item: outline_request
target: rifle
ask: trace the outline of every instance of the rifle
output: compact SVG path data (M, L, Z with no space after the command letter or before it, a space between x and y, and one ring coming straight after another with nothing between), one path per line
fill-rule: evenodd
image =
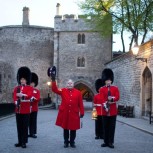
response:
M104 103L104 108L106 111L107 113L109 111L110 107L109 103L110 101L109 100ZM110 85L106 86L108 87L108 97L111 96L110 87Z
M21 100L20 101L20 97L18 97L17 104L18 112L19 112ZM20 93L20 86L18 86L17 89L17 93Z

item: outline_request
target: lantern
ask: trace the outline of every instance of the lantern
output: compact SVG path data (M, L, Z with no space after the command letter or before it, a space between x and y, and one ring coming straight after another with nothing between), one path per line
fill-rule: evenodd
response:
M95 120L97 119L97 112L95 106L92 111L92 119Z

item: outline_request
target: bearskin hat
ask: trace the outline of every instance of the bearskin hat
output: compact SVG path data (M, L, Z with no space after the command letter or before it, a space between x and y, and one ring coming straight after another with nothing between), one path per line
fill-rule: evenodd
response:
M36 73L32 72L31 75L31 83L34 82L35 84L35 88L38 84L38 75Z
M95 88L98 94L100 88L105 85L105 82L101 79L97 79L95 82Z
M21 84L20 80L22 79L20 78L24 78L27 82L25 83L28 85L30 85L31 79L31 72L29 68L25 66L22 66L24 67L20 67L18 70L17 75L17 80L18 84Z
M105 83L106 80L111 80L113 84L114 78L114 74L112 70L108 68L105 68L102 72L102 79Z
M49 67L47 71L47 74L50 78L52 74L56 76L56 67L54 65L53 67Z

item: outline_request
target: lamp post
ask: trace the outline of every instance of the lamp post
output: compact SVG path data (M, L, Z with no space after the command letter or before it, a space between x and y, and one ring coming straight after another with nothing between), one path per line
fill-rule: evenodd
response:
M135 57L135 59L140 60L143 62L146 62L147 64L147 58L139 58L137 57L139 50L139 46L135 43L134 47L132 48L132 52Z
M137 56L139 51L139 47L136 43L132 49L133 55Z
M50 102L50 90L51 82L49 81L47 82L48 88L48 98L47 96L48 100L48 105Z

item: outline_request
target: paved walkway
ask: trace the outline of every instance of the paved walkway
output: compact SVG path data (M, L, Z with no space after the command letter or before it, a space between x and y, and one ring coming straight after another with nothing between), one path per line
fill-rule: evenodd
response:
M145 132L150 134L153 135L153 123L151 124L148 122L150 121L142 118L128 118L120 116L118 116L117 119L117 121L122 122L120 123L126 124L130 126L138 129ZM87 110L88 109L90 112L92 109L92 103L90 102L85 102L84 104Z
M152 135L153 135L153 123L151 124L150 125L149 120L147 120L139 118L128 118L120 116L118 116L117 119L118 121L128 125L136 128L143 131L148 133Z
M49 108L42 107L44 108L39 109L38 118L38 139L33 139L29 138L28 140L29 142L26 149L18 148L14 147L14 143L17 142L16 123L15 119L15 115L9 116L4 118L0 118L0 153L43 153L41 152L50 153L91 153L96 152L111 153L152 153L152 149L153 143L152 139L153 137L153 124L150 125L148 121L143 119L131 118L127 118L119 116L117 118L118 121L116 126L115 143L115 149L111 149L107 147L105 149L99 146L104 142L101 139L97 140L94 139L95 135L94 128L94 122L91 118L91 107L87 107L86 110L85 115L83 119L83 128L77 131L76 143L77 147L76 150L70 147L66 149L63 148L63 136L62 138L63 133L62 129L56 126L55 122L57 115L58 110L51 110L49 106ZM142 130L136 130L140 128Z
M120 123L126 124L130 126L138 129L145 132L150 134L153 135L153 123L151 124L149 124L149 120L144 119L140 118L128 118L120 116L118 116L117 119L117 121L122 122ZM86 102L85 105L86 110L90 112L92 109L92 103L88 102ZM50 109L50 106L41 106L40 109ZM0 120L2 120L12 116L15 116L13 115L15 114L4 117L0 117Z

